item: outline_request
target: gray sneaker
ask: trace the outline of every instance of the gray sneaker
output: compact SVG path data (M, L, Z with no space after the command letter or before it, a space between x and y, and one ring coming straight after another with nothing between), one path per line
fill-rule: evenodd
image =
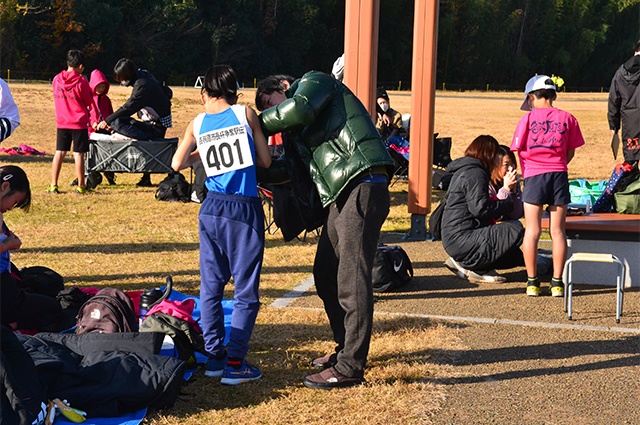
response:
M469 270L468 277L468 281L475 283L502 283L506 282L506 277L499 275L496 270L492 270L483 275L477 273Z
M444 263L447 268L448 268L460 278L463 279L468 280L469 270L465 269L461 266L451 257L449 257Z

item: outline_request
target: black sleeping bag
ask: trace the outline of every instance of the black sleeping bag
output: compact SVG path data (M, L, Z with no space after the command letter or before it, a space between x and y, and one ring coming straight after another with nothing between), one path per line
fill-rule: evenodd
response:
M71 334L40 333L35 336L19 336L20 340L34 361L41 382L45 385L48 399L58 398L68 400L71 406L86 411L89 417L116 417L148 407L159 409L172 407L176 400L183 381L185 362L174 358L158 355L165 335L158 333L107 333Z

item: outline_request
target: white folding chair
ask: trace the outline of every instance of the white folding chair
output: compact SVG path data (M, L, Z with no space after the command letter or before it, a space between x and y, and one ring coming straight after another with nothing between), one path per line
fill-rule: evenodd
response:
M590 262L613 263L618 264L619 268L619 272L617 276L617 284L616 319L616 323L620 323L620 317L622 313L623 306L624 286L624 282L626 274L626 269L625 264L614 255L610 254L588 253L574 253L565 263L563 280L565 285L564 302L564 311L568 313L569 320L572 320L572 291L573 287L572 276L572 269L575 262Z

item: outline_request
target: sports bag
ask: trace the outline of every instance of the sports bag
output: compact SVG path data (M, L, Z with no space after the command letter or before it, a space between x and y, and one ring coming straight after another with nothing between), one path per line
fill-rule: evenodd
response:
M429 230L434 240L441 240L442 235L441 230L442 217L446 204L446 195L445 197L431 214L429 218Z
M636 175L636 180L628 184L624 190L614 193L614 196L616 212L620 214L640 214L640 180Z
M181 201L182 202L190 202L191 198L191 185L186 180L184 176L180 173L173 173L168 175L165 179L160 182L157 190L155 196L157 200L173 202Z
M401 247L396 245L389 246L380 243L375 255L372 273L373 292L385 292L398 289L412 280L413 276L413 270L411 262L407 254Z
M75 286L71 286L61 291L56 295L56 299L60 304L63 310L70 309L74 309L77 311L90 299L92 295L88 293L83 291L79 288Z
M56 299L57 294L64 289L64 281L62 276L50 268L42 266L34 266L21 269L18 274L20 287L26 291L31 293L45 295Z
M592 206L605 190L608 181L591 182L584 179L577 179L569 182L569 187L571 198L571 203L578 204L586 204L588 199Z
M134 306L130 297L121 290L113 288L104 288L92 297L81 307L77 317L77 326L76 333L81 334L93 332L106 333L137 332L138 329Z
M190 324L185 320L165 313L156 312L145 318L140 327L140 332L160 332L171 337L173 339L177 352L177 358L187 362L187 368L194 368L197 363L195 355L195 350L204 354L204 342L203 335L192 328Z
M626 163L620 163L622 164L617 164L611 176L603 193L593 205L593 213L609 213L614 211L614 195L616 192L624 190L628 184L638 178L640 174L638 169Z

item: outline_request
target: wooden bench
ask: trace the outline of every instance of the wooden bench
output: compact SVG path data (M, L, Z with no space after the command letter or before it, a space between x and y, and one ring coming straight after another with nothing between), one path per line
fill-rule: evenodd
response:
M600 214L592 213L579 216L567 216L566 229L568 248L568 258L574 253L600 253L613 254L626 264L626 286L640 287L640 215L609 213L611 214ZM617 272L614 265L585 263L574 270L574 282L581 283L615 286L615 279ZM542 220L542 228L549 229L549 215L545 213Z

